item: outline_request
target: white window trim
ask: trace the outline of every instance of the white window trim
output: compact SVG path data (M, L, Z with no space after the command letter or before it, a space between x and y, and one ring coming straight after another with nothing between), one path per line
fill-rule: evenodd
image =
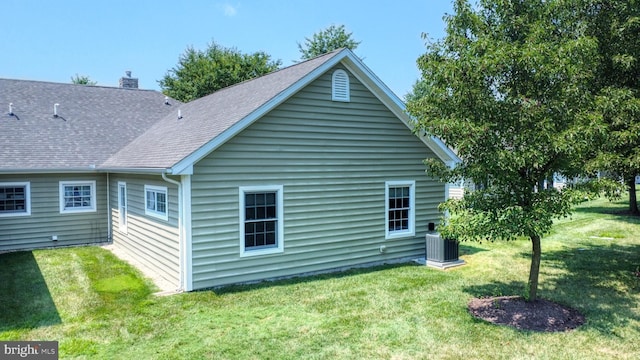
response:
M415 237L415 181L387 181L385 184L385 239L390 239L410 237ZM407 230L397 231L389 231L389 188L397 186L409 186L410 204L409 215L409 227Z
M240 257L247 257L280 253L284 252L284 242L283 199L283 185L272 185L270 186L247 186L239 187L239 209ZM253 250L249 249L245 249L245 193L255 193L257 192L276 192L276 208L277 216L276 237L277 247L258 249Z
M338 69L333 72L332 77L332 101L345 102L350 102L350 81L348 73L342 69ZM345 90L344 94L337 92L338 85L344 85ZM344 84L336 82L338 80L345 80Z
M117 183L118 187L117 195L118 197L118 201L119 231L126 234L128 229L127 227L128 219L127 220L128 212L128 208L127 189L126 182L119 182ZM124 204L122 203L121 190L124 192ZM122 210L124 206L125 210L123 215ZM146 201L145 204L146 207Z
M31 215L31 199L30 182L1 182L0 187L20 187L25 186L25 211L21 212L14 212L0 213L0 217L8 217L27 216Z
M144 203L145 215L146 215L163 220L168 221L169 203L168 189L166 187L151 185L144 185ZM152 191L157 193L162 192L165 194L166 204L164 213L159 211L151 210L147 208L147 191Z
M96 212L96 181L59 181L59 212L62 214L70 214L79 213ZM85 186L90 185L91 206L87 207L79 208L75 208L65 209L64 192L64 186Z

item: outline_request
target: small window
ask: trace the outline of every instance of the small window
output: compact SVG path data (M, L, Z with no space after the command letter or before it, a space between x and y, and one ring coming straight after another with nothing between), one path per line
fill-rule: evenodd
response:
M332 101L350 102L350 92L349 77L346 71L340 69L333 72L332 78Z
M168 220L167 202L167 188L158 186L145 185L145 214L154 217L165 220Z
M283 251L283 222L282 218L283 208L283 186L261 186L259 187L241 187L239 192L240 196L240 252L241 256L247 256L276 253Z
M59 181L60 213L71 213L94 212L96 211L96 181Z
M127 208L127 199L126 182L118 182L118 206L119 226L119 230L124 233L128 232L127 231L127 219L128 215Z
M30 215L30 182L14 182L12 183L0 183L0 217L21 216Z
M386 183L386 238L405 237L415 236L415 181L392 181Z

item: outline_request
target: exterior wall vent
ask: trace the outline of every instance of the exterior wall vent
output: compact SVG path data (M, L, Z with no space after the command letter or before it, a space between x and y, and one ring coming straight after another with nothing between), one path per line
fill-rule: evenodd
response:
M332 101L350 102L350 90L349 77L346 71L340 69L333 72L332 78Z

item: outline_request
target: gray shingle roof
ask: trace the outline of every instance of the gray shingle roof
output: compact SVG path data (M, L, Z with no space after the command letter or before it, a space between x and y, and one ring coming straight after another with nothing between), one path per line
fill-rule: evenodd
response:
M336 51L327 54L227 88L222 89L212 94L182 105L179 108L182 118L178 119L178 108L174 109L146 132L104 163L101 167L109 169L126 168L169 168L193 153L247 117L337 55L341 51Z
M198 160L326 71L339 62L344 62L357 77L369 84L369 88L410 128L409 119L400 100L363 64L348 49L341 49L224 89L186 104L170 99L170 105L165 104L165 96L157 91L0 79L0 133L3 137L0 155L0 172L87 171L94 169L105 171L163 171L169 168L172 173L182 173ZM437 138L421 138L443 160L454 159L455 155ZM52 115L55 103L59 104L57 118ZM14 116L8 115L9 103L13 103Z
M164 105L165 96L157 91L103 87L33 81L0 79L0 134L2 134L2 149L0 153L0 172L23 171L86 170L98 166L137 137L141 135L160 119L181 103L170 99L171 105ZM9 103L12 103L14 116L9 115ZM57 109L58 117L53 116L55 103L59 104Z

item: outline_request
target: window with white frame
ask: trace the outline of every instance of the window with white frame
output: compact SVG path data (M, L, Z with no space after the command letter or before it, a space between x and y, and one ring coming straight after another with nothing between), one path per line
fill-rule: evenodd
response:
M333 72L332 77L332 101L350 102L350 90L349 77L346 71L339 69Z
M0 217L21 216L30 215L31 210L30 207L30 182L4 182L0 184Z
M277 253L283 251L283 185L273 186L240 187L239 192L240 214L240 256L248 256Z
M148 185L144 185L145 195L145 214L154 217L165 220L168 220L167 197L167 187L156 186Z
M388 181L385 186L386 210L386 238L405 237L415 236L415 181Z
M71 213L92 212L96 211L96 181L59 181L60 213Z
M128 232L127 231L127 219L128 215L127 206L127 199L126 182L118 182L118 206L119 226L119 230L124 233Z

